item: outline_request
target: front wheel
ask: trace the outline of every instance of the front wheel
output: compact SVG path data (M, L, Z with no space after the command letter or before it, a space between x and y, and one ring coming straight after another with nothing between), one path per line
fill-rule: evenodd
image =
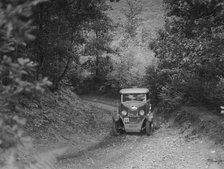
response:
M118 122L114 122L113 120L112 125L112 132L114 136L116 136L120 135L119 126Z
M153 130L152 126L152 122L146 121L146 133L148 136L152 135Z

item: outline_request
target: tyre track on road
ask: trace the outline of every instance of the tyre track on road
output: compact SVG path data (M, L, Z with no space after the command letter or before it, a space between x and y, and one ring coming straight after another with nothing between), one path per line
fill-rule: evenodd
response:
M197 138L187 143L183 133L181 134L179 129L175 128L171 128L168 124L164 125L151 136L149 137L139 134L125 134L117 137L113 137L108 130L108 135L103 141L98 144L93 146L88 149L81 152L67 159L62 160L63 164L58 168L62 169L223 169L220 165L216 163L208 163L208 160L211 154L211 144L206 140ZM91 104L98 107L108 111L113 112L116 108L116 107L109 105L92 101Z

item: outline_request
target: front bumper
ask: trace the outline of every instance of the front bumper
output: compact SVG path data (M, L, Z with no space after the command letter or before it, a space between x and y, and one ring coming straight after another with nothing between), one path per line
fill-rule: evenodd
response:
M146 117L130 117L122 118L121 116L122 121L124 125L124 130L127 132L141 132L143 126L142 126L144 121L146 120Z
M124 128L126 132L141 132L142 128L143 121L139 123L124 123Z
M113 115L113 121L115 122L119 122L117 121L121 120L123 124L122 128L127 132L141 132L144 126L143 125L144 121L152 121L153 119L153 115L151 113L141 118L139 117L128 117L130 116L126 117L126 118L121 116L121 115L117 113ZM128 121L127 121L124 119L128 118Z
M152 122L153 120L153 114L151 113L147 114L145 117L141 118L137 118L136 120L132 121L130 120L129 122L125 122L124 118L122 118L123 124L124 124L124 128L126 132L141 132L141 130L142 130L144 126L143 125L144 121L147 121Z

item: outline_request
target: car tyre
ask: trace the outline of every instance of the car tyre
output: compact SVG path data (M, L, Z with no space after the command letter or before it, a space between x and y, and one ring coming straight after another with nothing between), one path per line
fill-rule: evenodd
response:
M112 125L112 132L114 136L116 136L120 135L119 124L118 122L114 122L113 120Z
M146 133L148 136L152 135L153 130L152 126L152 122L147 121L146 124Z

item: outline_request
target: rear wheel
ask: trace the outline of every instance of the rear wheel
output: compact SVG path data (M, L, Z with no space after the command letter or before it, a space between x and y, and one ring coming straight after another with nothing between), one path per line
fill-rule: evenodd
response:
M116 136L120 135L119 123L118 122L114 122L113 120L112 125L112 132L114 136Z
M148 136L152 135L152 130L153 132L152 126L152 122L146 121L146 133Z

